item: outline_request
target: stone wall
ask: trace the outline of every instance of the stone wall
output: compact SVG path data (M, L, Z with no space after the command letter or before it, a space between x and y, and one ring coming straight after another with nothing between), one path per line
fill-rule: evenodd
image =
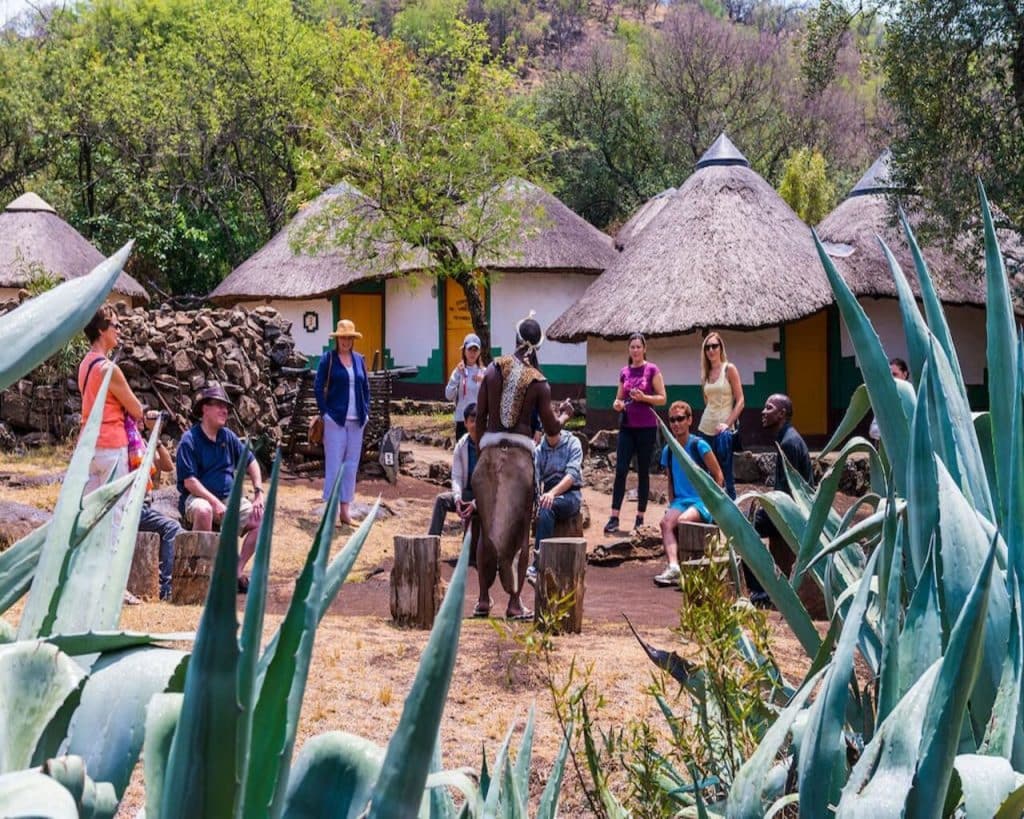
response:
M168 412L173 420L167 431L176 439L191 423L191 410L196 393L208 382L220 381L236 406L228 423L234 430L272 447L281 441L280 419L291 415L300 384L299 372L305 365L305 358L294 351L290 323L271 307L262 306L255 309L203 309L192 311L175 311L166 306L152 311L119 305L122 343L115 358L139 399L148 407ZM0 394L0 447L40 445L76 435L81 424L81 399L73 372L55 383L36 383L31 374ZM12 305L0 304L0 314Z

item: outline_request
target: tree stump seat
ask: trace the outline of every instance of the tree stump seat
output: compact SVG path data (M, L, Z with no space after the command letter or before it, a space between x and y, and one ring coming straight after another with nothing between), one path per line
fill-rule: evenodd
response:
M159 598L159 561L160 539L159 534L152 532L138 532L127 584L127 591L143 600L155 600Z
M797 595L812 618L817 620L826 619L827 615L823 591L814 578L806 574L796 590ZM783 537L777 533L768 537L768 548L777 567L781 574L787 577L791 577L795 560L795 556Z
M202 605L205 601L219 544L220 534L213 532L183 531L176 536L175 544L174 566L172 576L171 602L180 605Z
M583 516L581 512L577 512L574 516L561 520L556 520L553 535L554 538L583 538Z
M586 553L586 541L581 536L543 539L538 560L538 571L535 589L535 620L555 633L581 633L585 587ZM572 597L570 603L556 605L556 601L563 599L571 593ZM551 619L557 613L561 615L556 622Z
M395 558L390 577L390 613L397 626L406 628L431 629L442 599L440 567L440 536L422 535L413 536L395 535L394 540Z
M714 566L717 573L734 598L747 596L746 583L739 563L737 563L737 572L733 571L731 557L727 554L720 554L709 557L705 556L688 560L681 559L679 564L681 573L685 576L689 573L699 570L706 570L708 566ZM737 588L737 574L739 581L739 588Z
M679 551L680 562L704 557L711 551L715 551L720 533L718 525L684 521L679 521L676 526L676 534Z

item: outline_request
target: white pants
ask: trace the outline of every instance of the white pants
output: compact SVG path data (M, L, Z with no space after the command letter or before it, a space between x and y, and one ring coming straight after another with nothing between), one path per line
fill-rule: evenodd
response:
M348 420L343 427L339 425L328 415L324 415L324 428L325 476L323 492L323 499L327 500L334 485L339 469L344 466L339 495L339 502L350 503L354 496L354 490L363 441L363 426L356 420Z
M98 448L94 450L94 455L89 466L89 475L85 491L86 495L97 489L111 479L122 477L128 474L128 451L126 446L119 448ZM127 500L127 491L121 498L110 513L113 526L112 543L115 542L120 529L123 513Z

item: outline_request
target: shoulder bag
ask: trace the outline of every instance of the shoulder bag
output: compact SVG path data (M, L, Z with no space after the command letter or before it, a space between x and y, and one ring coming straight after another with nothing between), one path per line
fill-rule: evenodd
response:
M310 423L307 434L308 444L318 446L323 444L324 424L323 418L318 412ZM325 402L329 392L331 373L333 362L334 353L332 352L329 359L324 396L325 394Z

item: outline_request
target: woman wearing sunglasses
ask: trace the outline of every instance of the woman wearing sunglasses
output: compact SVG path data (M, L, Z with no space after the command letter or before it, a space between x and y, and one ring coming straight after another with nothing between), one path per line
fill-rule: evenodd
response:
M631 462L636 456L638 481L637 512L634 525L636 529L643 524L649 495L649 471L656 441L658 420L654 408L666 404L666 391L663 377L658 367L646 360L647 342L641 333L635 333L630 336L628 344L628 363L620 372L617 394L612 408L620 414L620 426L618 438L611 515L603 530L607 535L619 530L619 514L625 494L626 480Z
M738 420L743 410L745 402L741 379L736 366L728 361L724 343L718 332L711 332L704 339L701 356L701 383L706 406L697 431L700 436L709 442L724 474L726 492L733 500L736 496L733 472L733 453Z

